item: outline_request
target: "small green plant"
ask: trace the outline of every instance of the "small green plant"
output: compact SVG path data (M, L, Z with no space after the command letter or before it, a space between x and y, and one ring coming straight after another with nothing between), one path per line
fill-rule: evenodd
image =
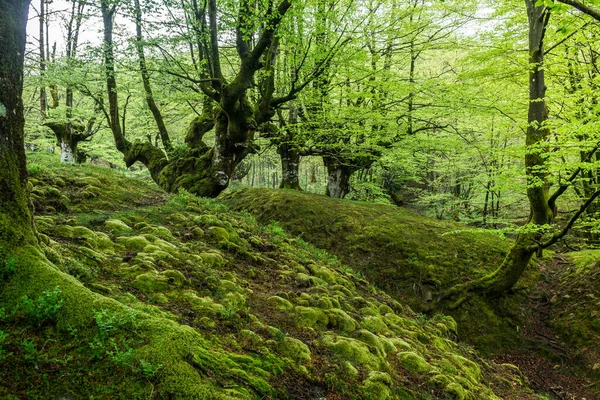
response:
M156 365L151 362L144 359L139 360L140 365L138 369L138 370L146 379L150 379L154 378L163 367L163 364L160 364L160 363Z
M33 362L37 361L37 351L35 347L35 343L30 340L24 339L21 343L21 347L22 347L25 353L24 357L26 361Z
M5 351L3 347L3 343L9 336L10 335L2 330L0 330L0 362L4 361L6 359L12 355L13 353Z
M62 306L64 301L61 289L57 287L51 291L43 291L36 301L26 296L21 297L22 301L23 309L26 315L31 321L39 326L40 325L55 318Z
M3 264L0 264L0 280L6 280L16 272L17 268L17 261L15 257L10 257L5 260Z

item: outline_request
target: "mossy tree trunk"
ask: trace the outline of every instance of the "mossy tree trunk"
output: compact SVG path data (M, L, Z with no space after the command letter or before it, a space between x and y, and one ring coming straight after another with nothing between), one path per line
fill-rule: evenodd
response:
M543 66L544 58L543 42L550 14L548 9L544 5L536 6L536 0L525 0L529 25L529 60L530 64L529 79L529 97L528 128L526 132L526 152L525 161L527 181L527 194L530 206L530 214L528 223L523 232L518 235L514 244L505 257L501 265L492 273L480 279L457 285L444 294L443 298L451 298L455 301L451 308L460 305L468 292L479 292L489 296L497 296L505 293L515 285L533 256L539 248L537 244L542 239L543 233L542 226L548 225L553 221L554 215L550 202L547 166L544 157L546 150L545 143L550 133L547 126L548 110L545 99L546 86Z
M125 126L120 115L113 46L113 19L118 4L104 0L101 4L104 27L104 60L108 97L108 108L105 112L118 150L123 153L127 167L138 161L144 164L157 184L167 191L175 191L182 188L200 196L215 197L226 188L238 164L250 153L256 151L253 144L255 132L262 126L270 122L278 107L295 98L298 89L292 89L286 96L279 98L274 97L274 65L277 46L276 32L291 3L287 0L282 0L278 7L270 7L266 19L270 22L264 26L255 42L249 40L248 35L254 28L249 18L255 5L249 0L240 1L236 33L236 49L241 63L238 71L230 81L222 73L219 52L217 6L216 0L209 0L204 8L192 1L192 15L195 19L190 30L197 35L197 43L189 43L197 48L199 78L188 78L205 95L203 115L193 121L185 140L187 148L184 152L171 153L167 134L157 109L153 109L149 78L144 65L139 19L140 13L138 5L138 52L147 100L156 120L164 150L148 142L131 142L125 136ZM260 69L267 78L259 86L257 99L253 101L247 92L253 87L255 75ZM215 145L210 148L202 141L202 137L211 130L215 132ZM187 76L173 72L179 78L186 80Z
M301 190L299 175L299 169L301 158L301 152L291 143L287 142L285 143L280 143L277 149L279 155L280 155L282 170L282 178L279 188L284 189Z
M22 97L23 83L23 63L24 59L29 0L0 0L0 86L0 240L3 252L9 252L20 246L36 243L32 222L31 208L27 193L27 171L24 147L24 122Z
M322 158L327 169L328 177L326 191L326 195L335 198L344 198L350 191L350 179L352 175L358 168L352 166L341 162L337 158L325 156Z
M279 188L284 189L301 190L299 175L299 169L302 153L296 142L296 132L298 120L298 110L296 105L292 101L286 122L282 113L280 111L279 115L281 130L283 133L282 137L277 137L275 141L278 153L280 157L282 170L282 179Z
M572 184L577 177L584 172L581 167L575 169L571 176L550 196L548 178L548 168L545 157L547 150L547 140L551 133L547 125L548 109L545 99L544 53L543 42L551 11L544 5L537 5L537 0L525 0L529 25L529 53L530 59L528 128L526 132L526 150L525 161L527 181L527 194L530 206L530 214L528 223L517 237L514 244L497 270L483 278L453 287L443 295L442 299L453 299L450 308L459 306L467 297L468 292L479 292L489 296L500 296L513 288L528 265L533 255L552 245L565 236L576 221L600 195L600 188L590 194L586 200L563 228L551 234L546 234L547 228L553 221L556 213L556 201ZM576 1L559 0L573 6L600 20L600 14ZM589 160L598 151L600 146L596 146L585 157Z

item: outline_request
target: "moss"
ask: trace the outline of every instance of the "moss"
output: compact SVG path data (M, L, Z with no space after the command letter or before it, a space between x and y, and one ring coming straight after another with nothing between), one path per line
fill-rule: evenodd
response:
M293 305L290 301L278 296L272 296L267 299L267 302L273 306L274 307L281 310L289 310L293 309Z
M338 309L328 309L324 311L324 312L328 320L328 328L334 328L342 332L351 332L355 330L358 325L354 319L348 315L345 311Z
M323 310L317 308L311 307L297 306L293 308L293 313L296 319L296 323L298 327L310 327L320 329L324 329L327 325L329 321L327 316Z
M163 291L169 289L168 278L152 272L139 274L131 284L134 287L144 292L148 292Z
M179 286L183 285L187 280L183 274L179 271L175 270L166 270L160 273L162 275L167 278L168 282L172 284L172 285Z
M225 265L225 260L221 254L213 252L204 252L206 253L201 253L199 256L202 261L203 265L210 267L217 268L221 267Z
M373 348L380 355L385 358L387 355L385 347L383 343L378 336L367 330L362 329L356 332L352 335L357 339L365 343Z
M332 334L325 334L319 343L330 350L343 360L349 361L356 365L360 365L370 370L384 370L388 368L387 362L380 357L371 353L369 349L368 345L359 340Z
M418 373L422 373L429 372L432 368L430 364L422 357L416 353L412 351L405 351L397 354L397 358L401 365L411 372Z
M385 333L389 332L389 328L382 318L378 316L366 316L361 323L362 327L376 333Z
M210 229L209 230L215 238L219 241L225 242L229 242L230 237L228 232L225 228L213 226L208 228Z
M461 385L455 382L452 382L447 384L444 390L444 392L452 396L453 399L459 400L463 400L468 398L467 392L465 390Z
M256 350L263 345L264 341L259 335L252 331L247 329L242 329L238 335L239 339L239 343L245 348Z
M150 244L146 238L142 236L132 236L130 237L124 236L116 238L117 243L123 245L127 250L136 251L140 251Z
M299 340L288 336L285 336L278 347L278 350L280 354L292 360L297 363L311 363L311 352L309 348L306 344Z
M132 228L130 227L124 222L118 219L110 219L105 222L105 228L113 234L123 234L128 233L132 231Z

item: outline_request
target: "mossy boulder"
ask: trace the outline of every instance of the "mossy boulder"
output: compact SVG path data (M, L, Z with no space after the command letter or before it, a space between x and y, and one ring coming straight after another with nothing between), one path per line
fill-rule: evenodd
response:
M272 296L267 299L267 300L269 304L278 309L283 310L290 310L294 308L293 304L288 300L278 296Z
M299 340L292 337L286 336L283 340L278 347L278 350L281 355L290 359L297 363L311 363L311 352L309 348L306 344Z
M104 222L104 224L105 228L113 234L123 234L128 233L132 231L131 227L121 220L117 219L110 219Z
M168 278L153 272L149 272L138 275L131 284L131 285L136 288L143 292L149 292L164 291L169 288Z
M425 373L431 371L432 367L423 357L416 353L412 351L405 351L397 354L397 358L400 364L405 368L410 371L414 373Z
M121 236L116 239L117 243L118 243L125 247L125 249L132 251L142 251L145 247L149 245L150 243L145 237L141 236Z

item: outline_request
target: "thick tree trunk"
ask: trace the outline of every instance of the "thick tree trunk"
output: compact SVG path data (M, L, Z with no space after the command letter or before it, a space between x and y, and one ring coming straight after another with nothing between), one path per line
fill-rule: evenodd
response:
M324 164L327 168L328 176L326 195L335 198L344 198L350 191L350 179L352 175L357 169L349 165L345 165L333 158L327 157L323 157Z
M279 188L286 189L301 190L299 176L299 168L301 156L298 150L288 143L280 143L277 149L280 156L282 169L282 178Z
M57 146L59 146L61 150L61 163L75 163L77 159L78 144L89 136L89 132L85 132L86 127L80 124L67 123L54 121L47 121L44 125L50 128L53 132L57 140Z
M34 233L29 199L27 193L27 172L24 145L24 122L22 96L23 80L23 66L29 1L25 0L0 0L0 76L0 239L3 255L15 248L25 245L37 243Z

